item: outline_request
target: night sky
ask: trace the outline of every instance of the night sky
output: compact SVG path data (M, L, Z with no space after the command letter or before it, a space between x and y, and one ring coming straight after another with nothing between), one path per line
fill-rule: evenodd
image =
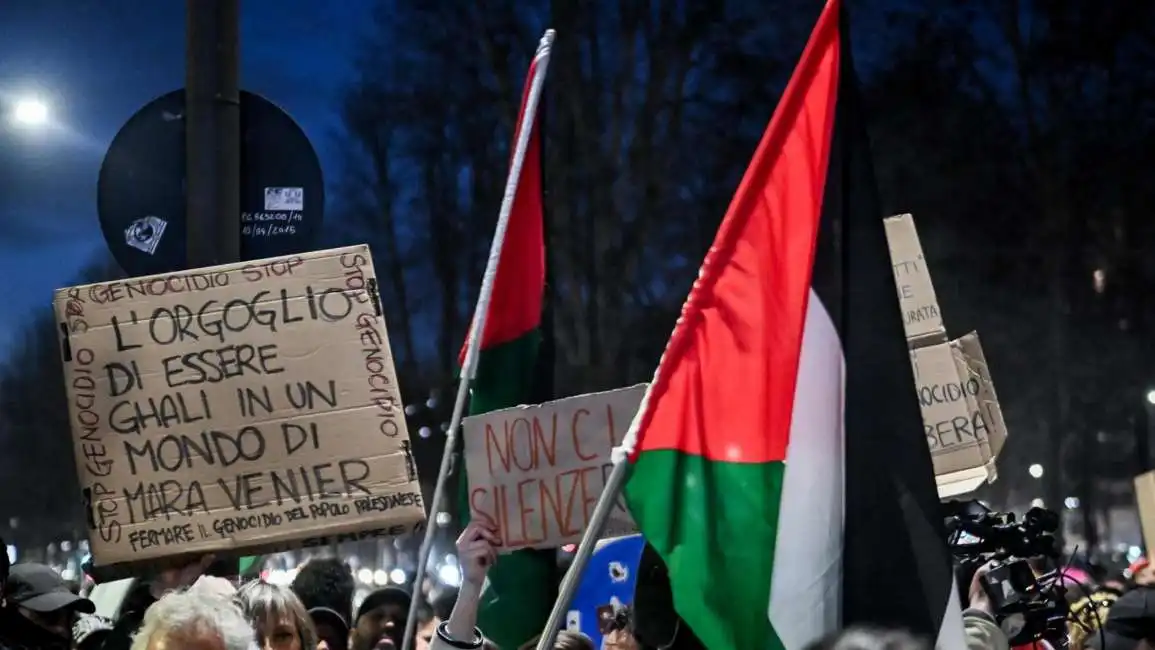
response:
M0 292L0 361L6 358L36 309L49 305L53 290L74 280L79 270L102 255L105 247L96 216L96 181L102 156L121 125L139 108L157 96L184 85L184 0L103 0L94 3L71 0L36 0L28 2L0 2L0 213L0 274L5 286ZM333 140L340 127L338 104L340 90L352 74L353 50L370 13L371 0L241 0L241 87L263 95L281 106L299 122L317 150L328 182L335 178L337 161ZM16 127L9 118L14 102L33 95L50 105L51 127L33 130Z

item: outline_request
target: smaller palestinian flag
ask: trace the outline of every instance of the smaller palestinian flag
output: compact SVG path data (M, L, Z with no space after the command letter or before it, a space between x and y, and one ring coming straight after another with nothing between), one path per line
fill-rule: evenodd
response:
M528 97L544 51L540 49L527 74L514 143L523 128L532 129L502 249L484 331L481 340L477 374L471 385L470 416L529 403L543 402L553 398L548 383L539 381L539 350L543 347L542 322L546 269L545 262L541 117L525 115ZM557 592L557 558L554 550L522 550L501 556L490 570L478 614L478 626L501 648L517 648L539 636L547 621ZM468 522L468 482L464 463L460 463L460 511ZM459 363L465 364L468 340L460 352Z
M829 0L704 261L626 443L632 470L624 494L642 533L667 565L675 610L709 650L798 649L844 627L859 624L903 628L938 641L940 650L965 647L929 450L925 441L863 122L856 109L857 91L840 1Z

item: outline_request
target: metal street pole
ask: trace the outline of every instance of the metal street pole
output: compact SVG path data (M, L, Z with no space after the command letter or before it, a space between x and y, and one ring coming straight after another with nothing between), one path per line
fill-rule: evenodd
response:
M192 268L240 261L240 147L241 143L239 74L239 0L186 0L186 185L187 267Z

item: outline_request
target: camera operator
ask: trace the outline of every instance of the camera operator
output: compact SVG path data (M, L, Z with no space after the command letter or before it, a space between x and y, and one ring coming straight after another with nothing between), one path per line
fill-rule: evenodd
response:
M981 647L1003 649L1009 648L1039 650L1056 647L1065 648L1068 642L1067 621L1069 610L1061 572L1057 570L1047 571L1048 559L1054 562L1059 556L1056 534L1060 521L1057 513L1033 507L1021 520L1011 513L994 512L978 501L951 501L943 504L948 540L959 572L956 576L958 591L966 594L969 602L963 617L969 645L973 650Z
M996 621L990 600L982 586L982 580L989 572L995 562L989 562L976 571L970 582L968 590L968 606L963 612L963 622L968 650L1009 650L1009 640Z

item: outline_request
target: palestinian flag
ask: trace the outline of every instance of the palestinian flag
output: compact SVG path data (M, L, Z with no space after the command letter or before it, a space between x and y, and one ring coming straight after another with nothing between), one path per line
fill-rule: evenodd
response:
M862 119L857 113L855 79L840 2L829 0L702 265L625 446L632 469L624 494L639 528L667 565L675 610L709 650L797 649L845 626L864 624L904 628L937 640L939 649L964 647L961 622L930 457L922 425Z
M514 144L522 128L532 129L497 269L493 293L482 338L477 373L471 387L470 416L524 404L552 400L552 359L539 359L539 351L549 352L549 340L543 347L542 324L546 268L545 263L541 119L525 114L529 93L542 53L540 49L527 74ZM517 648L541 634L556 596L557 562L555 550L524 550L502 556L489 573L478 616L478 626L501 648ZM460 512L468 519L468 483L463 462L458 464L462 471ZM459 355L459 362L464 365L468 340Z

